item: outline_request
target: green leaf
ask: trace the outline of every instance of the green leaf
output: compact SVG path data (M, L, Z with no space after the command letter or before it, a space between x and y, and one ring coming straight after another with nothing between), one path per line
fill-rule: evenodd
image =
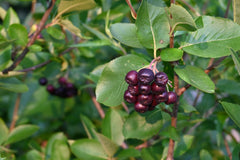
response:
M42 51L42 47L40 45L34 44L29 47L30 52L38 52Z
M47 29L47 33L49 34L56 39L61 40L65 38L65 36L63 32L59 29L53 26L52 27L48 27Z
M183 41L180 48L181 48L186 52L190 54L202 57L213 58L215 58L230 55L231 51L228 49L231 48L234 50L239 50L240 48L240 26L237 24L228 19L224 18L219 18L207 16L204 16L200 18L202 18L204 26L203 28L197 30L196 32L192 32L188 34Z
M210 93L214 93L215 91L215 86L211 79L209 77L203 70L199 68L194 66L189 66L189 65L187 66L179 67L175 67L174 70L179 77L186 82L191 85L195 87L204 92Z
M98 139L104 150L107 154L109 157L113 157L113 156L116 152L118 149L118 147L115 143L105 136L96 132L95 132L98 138Z
M98 82L96 89L96 93L97 101L107 106L117 106L121 104L123 100L123 96L125 91L127 88L127 84L125 81L125 75L131 70L137 70L148 64L148 62L144 59L135 55L125 55L127 56L122 56L111 61L106 65Z
M34 125L21 125L17 127L12 130L8 136L7 141L6 140L5 145L8 144L10 144L20 141L29 137L36 132L39 128L38 126Z
M178 5L172 4L171 3L171 7L169 9L170 15L171 13L172 18L169 18L171 27L175 29L173 30L184 31L196 31L197 29L196 25L192 17L185 8L182 7Z
M216 87L222 92L223 92L234 95L239 95L240 97L240 91L239 93L240 87L240 83L237 82L232 80L221 79L217 81Z
M186 151L190 149L194 138L194 136L186 135L182 137L180 141L176 142L174 152L174 157L177 157L183 155Z
M14 42L19 45L24 46L27 44L28 40L28 34L27 30L23 25L19 24L13 24L9 26L8 30L8 34L12 40L16 40Z
M151 148L143 148L141 152L141 156L142 160L160 160L161 159L158 154L155 154L157 153L153 150L152 152Z
M1 6L0 8L0 17L3 21L5 17L6 16L6 12Z
M179 139L179 136L176 130L177 129L171 126L168 127L163 130L161 130L160 135L170 138L176 141L180 140Z
M165 6L163 1L158 1L158 3L155 2L151 0L144 0L141 5L138 11L137 16L136 22L137 32L137 36L140 42L144 47L152 49L154 48L154 44L156 45L156 49L161 48L163 48L167 46L169 42L169 35L170 27L166 13L165 9L164 8Z
M89 139L81 139L76 141L71 145L71 149L74 155L79 158L81 159L88 160L104 160L108 159L108 157L101 145L97 140Z
M180 101L180 102L179 106L183 109L185 113L189 113L197 111L196 108L191 105L188 104L187 101L182 98Z
M26 154L27 160L42 160L42 156L41 153L36 150L32 150L30 151Z
M160 54L161 60L164 61L168 61L168 62L180 60L182 58L183 54L183 50L182 50L175 48L165 48L167 49L163 49Z
M4 49L10 45L14 43L13 42L16 40L5 40L1 39L0 42L0 50Z
M239 25L240 23L240 9L239 11L240 5L240 1L238 0L233 0L233 12L234 22L238 23Z
M220 102L225 110L226 112L229 116L235 123L239 128L240 126L240 121L239 117L240 113L240 105L226 102Z
M134 148L126 148L128 149L121 150L117 155L118 158L123 158L136 157L140 157L141 155L140 151Z
M143 48L143 47L137 37L137 29L135 25L136 24L126 23L118 23L111 25L110 29L111 33L115 39L116 39L122 43L128 46L136 48Z
M6 142L9 133L8 129L6 125L2 119L0 117L0 146L5 140Z
M11 8L9 8L6 14L3 22L3 26L7 29L10 25L15 24L19 24L20 22L19 18L16 12Z
M240 145L239 144L235 146L233 151L232 152L232 160L239 160L240 150Z
M144 116L140 116L137 112L133 112L126 120L123 127L123 133L126 139L130 138L143 139L147 139L151 137L156 134L160 129L162 126L162 121L160 120L154 123L149 123L147 122L145 117Z
M58 6L58 15L62 15L62 14L74 11L78 11L87 10L95 7L96 4L95 4L94 0L61 0Z
M10 91L19 93L26 92L28 91L28 87L19 80L15 78L3 78L1 79L0 80L0 89L4 89Z
M114 142L119 145L121 145L123 143L124 139L123 132L122 134L123 124L123 120L120 114L114 109L108 109L110 110L106 113L105 117L102 122L102 131L103 135L104 135L109 138Z
M60 19L62 20L58 23L61 25L66 29L70 31L72 33L81 38L88 39L90 38L88 38L83 36L80 29L78 28L74 25L73 24L70 20L64 19Z
M240 76L240 60L239 56L235 51L231 49L231 55L234 62L236 68Z
M70 153L69 149L67 145L67 140L66 136L62 133L57 133L53 135L52 135L48 141L45 154L47 154L44 156L48 157L48 160L54 160L57 156L57 159L62 160L66 160L70 158Z
M93 41L88 41L76 44L70 45L70 47L79 47L77 48L84 47L97 47L108 46L112 44L108 41L104 40L95 40Z
M83 126L85 130L85 131L87 134L89 139L97 139L97 137L95 133L96 128L89 118L81 114L80 118L81 117L82 124L83 122Z
M200 151L200 160L212 160L212 157L207 150L203 149Z

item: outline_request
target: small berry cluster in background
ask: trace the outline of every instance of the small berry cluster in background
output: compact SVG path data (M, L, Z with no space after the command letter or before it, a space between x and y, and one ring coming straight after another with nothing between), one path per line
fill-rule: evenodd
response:
M162 102L166 104L172 104L176 102L177 100L177 96L175 92L168 92L166 88L166 86L169 80L168 81L168 76L163 72L158 72L154 75L153 71L151 69L145 68L143 69L142 69L138 72L134 70L128 72L126 76L125 75L125 80L129 85L127 90L125 91L124 96L125 101L135 104L135 107L134 107L137 112L144 113L144 112L154 110L156 105L157 105Z
M59 78L58 81L59 86L57 88L55 87L51 84L48 84L47 86L48 80L44 77L43 77L39 79L39 84L42 85L47 85L46 91L47 90L51 95L53 95L64 98L69 98L77 95L78 91L76 87L72 83L68 82L66 78L62 77Z

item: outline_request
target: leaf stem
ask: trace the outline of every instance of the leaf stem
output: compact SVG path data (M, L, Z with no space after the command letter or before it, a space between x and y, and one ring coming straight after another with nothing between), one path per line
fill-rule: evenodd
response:
M228 155L230 160L232 160L232 154L227 140L225 137L225 135L223 131L222 134L224 140L224 144Z
M131 3L131 0L126 0L126 2L130 8L131 9L131 13L134 19L138 18L137 17L137 14Z
M10 132L15 128L16 122L18 118L18 114L20 103L21 98L21 94L18 94L17 97L14 108L13 115L9 130L10 130Z

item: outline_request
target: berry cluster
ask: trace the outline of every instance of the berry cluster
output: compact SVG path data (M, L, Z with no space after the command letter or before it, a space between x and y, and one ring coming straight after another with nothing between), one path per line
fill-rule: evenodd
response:
M61 76L58 80L59 87L57 88L56 88L51 84L47 85L47 88L46 88L49 93L56 96L64 98L68 98L71 97L76 96L78 91L76 87L72 83L68 82L66 78L62 77ZM39 79L39 84L42 85L46 85L48 82L48 80L44 77L43 77Z
M134 107L137 112L143 113L155 109L155 106L162 102L166 103L167 104L172 104L176 102L177 100L177 96L175 92L167 92L166 87L167 84L169 80L168 81L168 76L163 72L159 72L154 75L153 71L151 69L145 68L143 69L142 69L138 72L134 70L128 72L125 78L125 80L129 85L127 90L125 91L124 96L125 101L135 104L135 107Z

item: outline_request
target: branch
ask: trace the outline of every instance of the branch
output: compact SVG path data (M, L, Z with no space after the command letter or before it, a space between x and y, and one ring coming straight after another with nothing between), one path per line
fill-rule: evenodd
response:
M228 155L230 160L232 160L232 154L230 148L226 139L225 136L224 132L222 132L222 135L224 140L224 144Z
M51 6L47 9L42 18L36 31L33 35L31 39L29 41L26 46L23 50L21 54L19 55L17 59L14 60L13 64L9 67L3 70L3 74L7 74L10 71L14 70L17 66L21 62L28 52L29 51L28 47L29 47L34 43L37 38L37 37L44 28L44 26L52 10L56 0L52 0Z
M228 0L227 8L225 13L224 18L227 18L228 16L230 5L232 2L232 0Z

